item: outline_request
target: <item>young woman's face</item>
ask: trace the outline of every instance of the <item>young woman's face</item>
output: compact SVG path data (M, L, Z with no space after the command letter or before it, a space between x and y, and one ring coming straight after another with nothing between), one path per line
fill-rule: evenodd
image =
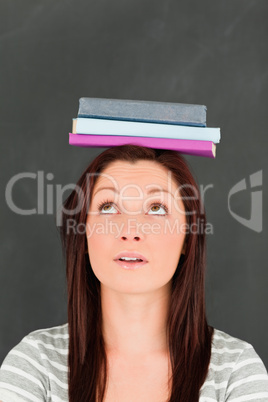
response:
M169 288L171 279L177 267L184 245L186 221L184 205L180 197L179 187L168 170L156 162L142 160L135 163L120 161L113 162L103 171L98 179L94 188L86 226L86 231L89 257L92 268L101 285L122 293L141 293L153 291L165 286Z

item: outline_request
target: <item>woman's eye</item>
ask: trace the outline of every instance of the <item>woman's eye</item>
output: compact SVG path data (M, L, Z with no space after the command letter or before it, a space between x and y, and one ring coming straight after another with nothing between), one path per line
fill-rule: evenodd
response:
M162 215L166 215L168 212L167 207L164 205L160 204L156 204L151 206L149 211L148 214Z
M110 214L118 213L118 212L114 205L112 204L114 203L105 203L101 205L98 208L100 212L100 213L105 214L109 213Z

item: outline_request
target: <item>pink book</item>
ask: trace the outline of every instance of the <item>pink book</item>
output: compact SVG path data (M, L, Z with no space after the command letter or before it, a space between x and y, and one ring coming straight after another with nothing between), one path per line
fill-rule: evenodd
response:
M174 150L184 154L214 158L216 154L216 145L212 141L190 140L163 138L141 137L106 135L86 135L69 133L69 144L82 147L111 147L129 144L138 145L150 148Z

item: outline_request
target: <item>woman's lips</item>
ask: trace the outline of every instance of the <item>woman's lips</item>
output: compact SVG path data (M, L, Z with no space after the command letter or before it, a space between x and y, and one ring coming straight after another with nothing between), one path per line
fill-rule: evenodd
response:
M126 269L135 269L139 268L147 263L147 261L132 261L134 262L123 260L114 260L115 262L123 268Z
M135 269L139 268L149 262L148 261L142 254L136 252L132 252L126 251L124 252L118 253L114 259L115 262L123 268L126 269ZM130 258L136 259L136 260L129 261ZM124 257L126 257L125 261Z

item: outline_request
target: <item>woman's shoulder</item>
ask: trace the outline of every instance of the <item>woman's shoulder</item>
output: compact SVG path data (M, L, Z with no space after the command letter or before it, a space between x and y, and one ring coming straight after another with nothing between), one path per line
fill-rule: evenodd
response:
M68 350L69 337L68 328L68 323L62 325L46 328L35 330L31 332L24 336L18 344L13 347L13 349L8 353L15 354L19 352L24 352L27 354L31 354L34 350L36 355L39 351L39 355L45 354L49 355L54 352L62 355L66 355Z
M34 393L35 397L45 401L49 393L52 395L60 395L63 400L67 400L67 396L68 348L69 335L68 332L68 324L36 330L25 336L7 355L1 367L0 374L0 400L20 400L19 398L30 398L29 394L29 390ZM14 394L12 399L10 393Z
M242 350L252 348L252 345L246 341L231 335L221 330L214 328L212 339L212 348L220 349L224 347L230 350L238 349L242 351Z
M268 378L267 371L261 359L251 344L245 341L231 335L225 332L214 328L211 349L211 357L208 374L205 382L202 388L203 395L207 397L216 398L215 400L230 400L238 398L237 400L242 400L250 395L252 401L268 401Z
M41 343L43 341L50 341L56 344L57 343L61 343L65 344L68 343L69 338L68 323L66 323L61 325L35 330L26 335L22 340L22 341L29 340L33 340L33 341Z
M52 335L52 336L57 335L64 335L68 334L68 323L64 323L64 324L56 326L45 328L38 329L31 332L27 335L25 336L38 336L44 334L49 336Z
M227 376L231 373L239 372L240 367L245 372L253 373L254 372L262 373L267 375L266 369L261 359L255 350L252 344L218 329L214 329L213 338L212 336L211 358L210 367L221 376Z
M52 358L58 360L62 360L61 357L65 358L68 353L69 337L68 328L68 324L64 324L62 325L56 326L48 328L39 329L31 332L24 337L21 341L15 348L19 349L23 349L28 352L31 352L32 349L38 349L40 355L42 356L46 355L48 359Z

